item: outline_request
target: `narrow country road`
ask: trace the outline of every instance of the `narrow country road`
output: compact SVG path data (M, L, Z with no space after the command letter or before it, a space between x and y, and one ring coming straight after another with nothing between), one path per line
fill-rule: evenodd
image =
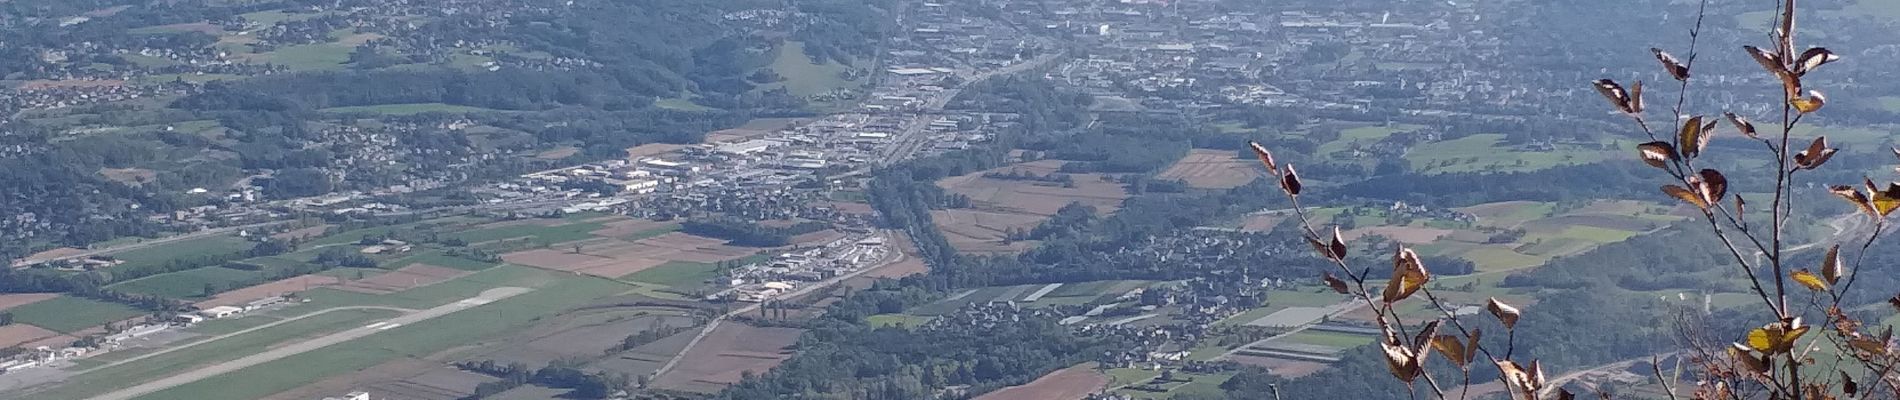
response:
M514 287L488 289L475 297L393 318L386 321L268 350L233 360L163 378L98 396L91 400L128 400L226 373L235 371L375 334L399 326L420 322L528 292L530 289Z

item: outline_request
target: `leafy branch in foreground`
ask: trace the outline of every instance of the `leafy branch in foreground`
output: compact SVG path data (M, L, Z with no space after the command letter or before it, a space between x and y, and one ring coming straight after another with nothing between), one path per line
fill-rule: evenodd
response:
M1828 241L1847 241L1864 234L1852 263L1842 260L1840 243L1829 245L1820 265L1810 269L1790 264L1788 255L1808 246L1790 246L1785 232L1794 217L1792 203L1799 173L1820 168L1841 150L1830 146L1825 136L1816 136L1797 149L1793 132L1803 118L1819 111L1828 100L1820 91L1805 88L1803 79L1822 66L1841 59L1827 48L1813 47L1796 53L1796 1L1779 1L1772 50L1743 45L1744 52L1780 82L1781 114L1777 125L1764 130L1743 116L1727 111L1721 115L1740 136L1762 143L1774 158L1772 199L1765 216L1748 215L1747 201L1739 194L1726 203L1731 179L1721 171L1697 165L1720 123L1715 118L1688 114L1684 109L1696 55L1694 45L1701 21L1691 33L1687 62L1656 48L1651 50L1679 87L1671 121L1683 121L1673 134L1661 139L1646 118L1639 80L1626 91L1614 80L1600 79L1593 84L1615 109L1630 117L1652 141L1638 145L1638 155L1646 164L1664 171L1673 180L1660 191L1696 208L1748 282L1770 322L1746 332L1724 349L1690 348L1702 376L1691 396L1697 399L1823 399L1875 397L1880 388L1858 384L1871 381L1900 397L1900 385L1892 374L1900 359L1891 352L1892 330L1874 335L1846 311L1861 306L1843 301L1855 281L1850 271L1859 269L1866 253L1886 227L1886 218L1900 206L1900 182L1877 187L1871 179L1863 179L1864 191L1849 185L1830 185L1829 191L1847 201L1871 222L1869 232L1838 235ZM1821 363L1815 356L1830 352L1839 354L1835 363ZM1768 226L1750 225L1750 219L1766 217ZM1818 316L1824 323L1813 326L1805 322ZM1767 179L1761 176L1737 176L1741 179ZM1789 281L1807 290L1790 289ZM1672 399L1676 392L1664 385Z
M1852 262L1843 260L1840 243L1829 246L1820 265L1808 269L1790 264L1790 255L1808 246L1792 246L1784 233L1794 217L1792 202L1798 172L1819 169L1840 151L1819 135L1797 149L1793 132L1803 118L1822 109L1828 100L1821 92L1803 87L1803 77L1841 58L1821 46L1795 52L1795 0L1780 1L1772 51L1744 45L1747 54L1781 82L1782 112L1777 126L1761 129L1747 118L1730 111L1716 117L1685 112L1706 1L1699 7L1685 59L1655 47L1650 51L1678 86L1665 138L1648 119L1640 80L1626 87L1611 79L1596 80L1592 85L1619 112L1630 117L1650 141L1637 146L1639 159L1666 173L1671 180L1660 191L1695 208L1749 284L1769 322L1717 345L1692 345L1686 350L1701 376L1688 396L1695 399L1777 399L1810 400L1879 398L1882 390L1900 398L1900 356L1893 350L1892 329L1875 335L1847 311L1863 306L1844 302L1867 252L1886 226L1886 218L1900 207L1900 182L1881 187L1864 178L1864 191L1848 185L1830 186L1829 191L1853 204L1872 223L1869 232L1833 238L1842 242L1864 234ZM1413 250L1399 245L1383 287L1373 291L1371 268L1355 268L1347 261L1350 250L1338 227L1323 235L1299 201L1305 188L1292 164L1279 164L1266 147L1250 142L1253 152L1278 180L1305 237L1319 255L1336 266L1339 276L1327 271L1321 278L1328 286L1371 309L1382 334L1379 344L1391 373L1416 398L1423 386L1435 399L1466 398L1469 392L1449 393L1424 366L1433 351L1458 368L1465 389L1471 387L1471 369L1480 355L1496 369L1510 399L1573 399L1576 395L1550 385L1539 361L1522 362L1513 358L1520 310L1492 297L1486 307L1508 332L1502 350L1482 344L1480 330L1467 328L1426 285L1433 277ZM1740 195L1730 196L1731 178L1725 172L1699 165L1723 120L1746 139L1761 142L1774 156L1773 195L1764 215L1750 214L1749 202ZM1403 320L1395 305L1419 295L1444 317L1413 325ZM1662 391L1677 400L1677 391L1654 365ZM1828 351L1839 354L1834 363L1820 363L1816 356ZM1734 179L1771 179L1744 174ZM1900 295L1890 304L1900 310ZM1789 289L1789 281L1807 290ZM1815 326L1804 321L1818 319L1824 322ZM1767 226L1749 223L1765 218Z

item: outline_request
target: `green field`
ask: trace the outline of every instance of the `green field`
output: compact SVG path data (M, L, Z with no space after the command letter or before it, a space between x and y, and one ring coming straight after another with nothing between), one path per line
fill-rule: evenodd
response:
M538 290L425 321L407 325L348 342L297 355L150 394L139 399L156 400L160 399L245 400L267 396L337 375L361 370L401 357L423 357L459 346L504 334L531 324L544 316L584 304L591 300L623 293L629 286L614 281L585 277L561 276L559 280Z
M393 269L415 264L426 264L470 271L479 271L494 267L500 263L484 261L449 255L444 252L436 250L425 250L412 255L400 258L384 264L385 268Z
M906 314L879 314L866 317L866 323L875 327L897 327L914 328L922 325L934 319L934 317L910 315Z
M1383 126L1363 126L1341 130L1339 139L1318 146L1317 154L1327 155L1346 150L1353 144L1369 145L1385 139L1395 133L1415 130L1424 128L1425 126L1404 124L1399 124L1391 127Z
M1344 349L1373 343L1376 338L1372 336L1336 332L1318 331L1309 329L1289 335L1281 340L1293 343L1322 346Z
M341 310L321 314L241 335L202 343L180 350L127 363L87 371L66 381L63 385L52 390L34 395L36 399L80 399L131 386L168 375L217 362L235 359L300 338L310 337L357 327L369 322L394 317L397 312L382 310Z
M253 55L253 61L283 65L295 70L330 69L341 69L349 59L349 53L354 49L350 46L337 43L318 43L280 47L269 52Z
M786 41L778 49L770 68L785 79L782 83L759 86L763 89L784 88L793 95L801 98L849 86L853 83L844 79L839 75L853 67L833 62L822 64L815 64L804 52L803 42L793 41Z
M1114 368L1106 370L1106 374L1111 378L1110 386L1134 385L1144 383L1160 375L1160 371L1136 368Z
M693 102L689 99L683 98L665 98L655 100L654 105L658 107L663 108L681 111L712 111L717 109L708 107Z
M1900 113L1900 96L1881 96L1877 100L1881 108L1888 111L1896 113Z
M215 291L220 292L251 284L258 281L263 277L263 273L258 271L249 271L220 267L206 267L156 275L110 285L106 288L125 292L154 295L178 299L199 298L205 297L206 284L213 285Z
M141 315L142 311L123 305L70 296L61 296L9 309L7 311L14 315L16 323L28 324L64 333L69 333Z
M1474 134L1456 139L1422 144L1414 147L1404 157L1414 171L1429 173L1519 171L1539 170L1556 166L1582 164L1604 160L1612 153L1591 146L1557 145L1550 151L1533 151L1520 149L1501 143L1505 136L1501 134Z
M272 26L285 21L298 21L318 17L322 15L317 13L300 13L294 14L281 10L264 11L247 13L240 15L243 19L254 22L267 27Z
M174 260L189 259L211 255L240 253L250 249L252 244L238 236L221 235L175 242L112 254L113 257L126 262L112 269L137 269L162 266Z
M675 288L700 286L708 280L718 277L720 272L716 265L705 263L678 261L669 261L664 264L623 276L619 279L657 284Z
M389 115L411 115L434 112L453 113L496 112L500 110L468 106L439 103L412 103L408 104L394 104L324 108L318 111L333 113L371 113Z
M583 240L594 237L590 232L605 227L601 222L580 222L553 226L547 226L536 224L522 224L480 229L458 233L455 237L472 244L508 239L530 238L535 242L551 244Z

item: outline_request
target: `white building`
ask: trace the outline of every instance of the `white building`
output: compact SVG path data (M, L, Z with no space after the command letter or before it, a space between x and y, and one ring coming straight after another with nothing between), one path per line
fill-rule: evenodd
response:
M239 307L227 306L217 306L212 308L200 311L198 314L207 318L212 319L227 318L243 312L245 310Z

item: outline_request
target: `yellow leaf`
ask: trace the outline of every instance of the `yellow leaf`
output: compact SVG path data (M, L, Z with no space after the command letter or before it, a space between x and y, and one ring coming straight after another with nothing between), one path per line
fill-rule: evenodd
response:
M1680 152L1683 158L1695 158L1700 152L1702 148L1701 144L1706 142L1703 137L1703 117L1699 116L1695 116L1683 122L1678 133L1678 143Z
M1752 350L1771 355L1785 353L1791 350L1798 339L1807 333L1811 327L1802 326L1800 318L1796 317L1785 321L1772 323L1756 329L1749 331L1746 337L1747 347Z
M1661 189L1664 193L1702 209L1706 210L1710 205L1703 200L1701 195L1676 185L1664 185Z
M1824 106L1826 99L1821 92L1809 90L1806 97L1791 97L1788 103L1803 114L1815 112Z
M1900 209L1900 183L1890 183L1885 189L1876 189L1870 183L1868 189L1870 194L1869 203L1879 215L1884 217L1889 215L1897 209Z
M1828 284L1820 277L1806 269L1802 269L1793 272L1792 277L1798 283L1814 291L1824 291L1828 290Z

